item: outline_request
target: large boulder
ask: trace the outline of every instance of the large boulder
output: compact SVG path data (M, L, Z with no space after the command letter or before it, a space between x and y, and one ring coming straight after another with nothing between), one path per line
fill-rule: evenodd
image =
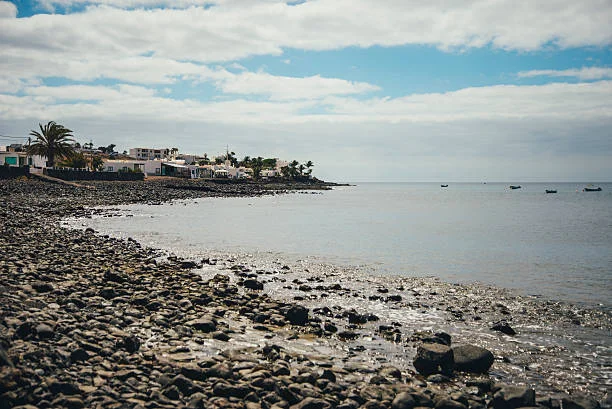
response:
M413 362L415 369L421 374L425 376L437 373L451 374L453 369L454 363L453 350L448 346L436 343L424 343L418 347L416 356Z
M494 355L487 349L472 345L463 345L452 348L454 357L455 369L459 371L473 373L483 373L487 372L494 362Z

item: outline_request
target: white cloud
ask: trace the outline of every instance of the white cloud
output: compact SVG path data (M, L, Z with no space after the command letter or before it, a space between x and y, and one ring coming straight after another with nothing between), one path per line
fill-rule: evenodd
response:
M13 3L6 1L0 1L0 19L7 18L15 18L17 14L17 8Z
M229 2L209 8L195 6L184 9L121 9L104 6L92 6L83 12L66 15L36 15L31 18L7 19L0 28L3 58L26 58L31 52L43 51L50 57L78 60L101 58L123 59L151 53L155 56L180 61L218 62L232 61L254 55L281 55L284 48L311 50L330 50L353 46L361 47L418 44L435 46L443 49L482 47L488 44L505 49L536 50L550 43L563 47L602 46L612 43L612 8L607 0L576 2L572 0L558 0L543 2L520 2L520 7L515 0L450 2L443 0L420 1L388 0L373 2L366 0L313 0L292 7L282 2ZM125 6L131 2L118 2Z
M275 76L261 72L256 73L245 72L223 79L218 85L222 92L245 95L265 95L274 100L297 99L315 99L333 95L341 95L360 94L379 90L380 88L371 84L360 82L353 82L341 79L314 76L302 78L293 77Z
M24 90L24 94L40 97L48 97L57 100L108 101L130 98L130 99L141 98L152 98L157 92L153 89L123 84L117 86L109 87L101 86L79 85L71 85L51 87L47 86L29 87Z
M542 76L549 77L573 77L582 80L596 80L612 78L612 68L604 67L583 67L579 69L553 70L552 69L546 70L537 70L523 71L516 74L521 78L526 78Z
M83 118L103 117L118 120L135 116L148 118L153 121L173 121L258 124L364 123L421 123L425 124L491 120L553 120L561 122L578 118L583 119L612 119L612 80L588 83L570 84L559 83L537 86L496 86L469 88L447 93L416 94L398 98L372 98L364 100L346 96L329 96L323 99L285 100L262 102L239 99L225 101L205 102L190 100L177 100L157 94L154 89L137 86L123 85L113 87L73 85L53 87L29 87L24 90L26 96L1 95L0 106L0 120L10 120L13 114L16 118L37 118L51 112L56 117ZM321 111L321 114L304 114L304 109ZM64 103L63 100L82 100L81 104Z
M465 88L454 92L411 95L399 98L380 98L365 100L331 97L325 99L334 114L359 118L375 118L393 121L414 121L443 122L459 120L480 120L494 118L538 118L543 117L560 119L574 117L612 117L612 81L599 81L601 82L576 84L556 83L538 86L514 86L503 85L484 87Z

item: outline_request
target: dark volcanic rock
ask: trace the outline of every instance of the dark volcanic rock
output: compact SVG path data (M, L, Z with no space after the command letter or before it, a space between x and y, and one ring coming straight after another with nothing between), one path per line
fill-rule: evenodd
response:
M494 387L495 391L493 396L492 405L494 409L512 409L526 407L531 407L535 406L535 392L533 389L526 387L513 386L507 385L497 385Z
M463 345L463 346L452 347L456 370L474 373L486 373L494 362L494 357L492 353L486 349L472 345Z
M38 324L35 329L37 336L41 339L47 339L53 337L54 333L54 330L49 325L45 324Z
M0 367L7 366L12 367L14 366L6 351L0 345Z
M574 396L566 397L562 399L562 404L563 409L600 409L600 404L596 400L584 395L576 395Z
M295 325L303 326L307 324L309 320L308 315L309 309L303 306L299 305L295 305L290 307L285 314L285 318L290 324Z
M291 406L290 409L327 409L332 406L326 401L322 399L317 399L312 397L308 397L299 403Z
M436 409L467 409L466 405L451 399L441 399L436 403L435 408Z
M420 345L417 350L417 353L413 363L416 370L423 375L427 376L436 373L440 373L447 374L452 372L454 365L453 352L451 348L445 345L434 343L426 343Z
M264 284L255 279L248 279L243 282L243 286L246 288L253 290L263 290L264 288Z
M32 288L38 292L39 293L51 292L54 289L52 284L45 282L36 282L32 284Z
M76 395L80 394L79 388L75 385L71 383L66 382L52 381L48 386L51 393L56 394L72 395Z
M504 319L493 324L493 325L490 330L498 331L511 336L516 335L516 332Z
M210 319L205 318L201 318L201 319L194 320L189 322L188 325L199 331L205 332L207 333L212 332L216 330L216 325L214 321Z
M125 336L122 341L123 343L123 347L127 352L132 353L136 352L140 349L141 343L140 339L136 336L135 335L131 335L129 336Z
M398 393L392 402L391 409L411 409L416 406L416 402L412 395L406 392Z

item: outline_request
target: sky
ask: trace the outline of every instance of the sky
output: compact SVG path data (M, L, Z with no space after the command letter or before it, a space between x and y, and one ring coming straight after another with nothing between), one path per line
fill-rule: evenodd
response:
M177 147L183 153L219 155L228 147L239 156L261 156L315 162L313 174L322 179L343 182L375 181L512 182L547 181L612 182L612 0L462 0L308 0L304 1L252 0L17 0L0 2L0 145L25 141L31 129L52 120L74 131L75 140L101 146L115 144L120 151L134 147Z

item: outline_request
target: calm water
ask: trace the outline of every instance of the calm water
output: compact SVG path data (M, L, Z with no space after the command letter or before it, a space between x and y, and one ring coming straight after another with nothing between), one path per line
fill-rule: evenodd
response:
M480 282L518 289L527 294L538 294L547 298L612 307L612 184L600 184L602 192L582 193L583 184L570 183L522 184L522 189L509 190L506 184L452 184L444 189L438 184L368 184L344 187L320 194L295 194L256 198L204 199L159 206L134 205L122 208L134 217L101 218L88 222L97 230L131 236L149 245L198 253L205 251L272 252L288 258L313 258L333 263L358 265L375 274L395 274L415 276L436 276L451 282ZM547 188L558 189L558 194L544 194Z

